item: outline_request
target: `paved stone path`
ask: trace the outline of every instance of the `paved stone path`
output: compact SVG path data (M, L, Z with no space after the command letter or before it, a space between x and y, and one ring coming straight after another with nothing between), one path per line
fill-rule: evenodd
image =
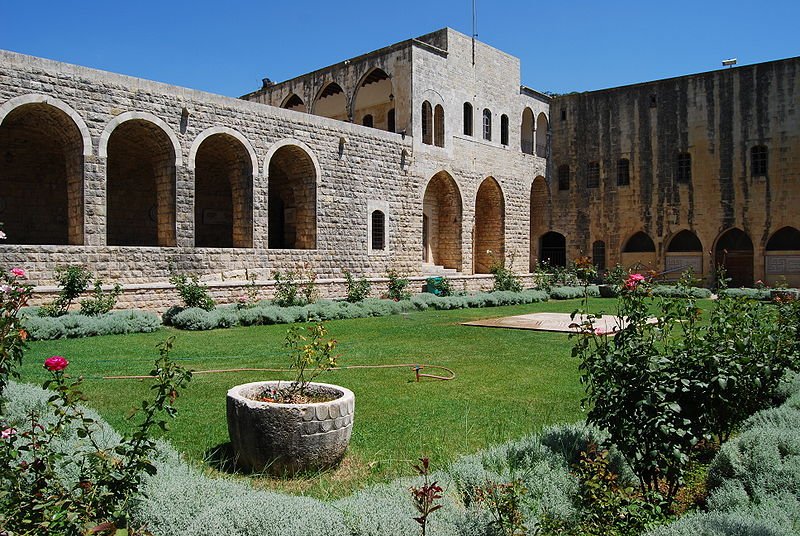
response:
M462 325L485 327L507 328L570 333L575 332L575 328L569 328L570 325L576 323L580 324L585 318L581 315L571 319L569 313L535 313L467 322ZM595 327L605 332L612 332L617 331L625 327L626 323L614 316L608 315L594 320Z

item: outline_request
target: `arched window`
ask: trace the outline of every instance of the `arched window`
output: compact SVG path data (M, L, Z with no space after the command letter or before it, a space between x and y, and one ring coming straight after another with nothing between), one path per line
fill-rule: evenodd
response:
M501 117L501 144L507 146L509 143L509 121L507 115L503 114Z
M437 104L434 110L434 144L438 147L444 147L445 143L445 118L443 106Z
M529 108L525 108L522 115L521 130L521 151L526 154L534 155L534 137L535 129L533 111Z
M483 139L488 141L492 141L492 115L490 109L484 109L482 117L483 117Z
M387 124L383 123L387 110L393 107L394 100L393 87L390 74L379 68L374 68L365 75L360 85L356 88L352 108L352 117L355 122L368 115L372 116L373 123L370 127L389 130Z
M293 93L286 99L282 107L286 109L303 112L307 111L304 103L298 95Z
M424 101L422 105L421 123L422 129L422 140L423 144L431 145L433 142L433 116L432 107L429 101Z
M628 239L623 250L623 253L632 253L655 252L655 245L652 239L646 233L639 231Z
M558 171L558 189L561 191L569 190L570 186L570 169L569 165L563 165L559 166Z
M692 179L691 166L691 153L678 153L676 160L676 172L675 174L676 182L686 184L690 183Z
M547 140L548 134L548 120L546 114L543 112L538 115L535 134L536 142L536 155L543 158L547 157L547 148L548 144Z
M379 210L374 210L371 215L371 250L384 250L386 245L385 234L385 213Z
M755 146L751 148L751 175L755 177L767 175L768 165L768 150L766 146L759 145L761 146Z
M625 186L630 184L630 179L629 160L624 158L618 160L617 165L617 186Z
M566 267L566 240L565 236L559 233L553 231L543 234L540 240L540 261L553 266Z
M767 251L793 251L800 250L800 232L798 229L791 227L783 227L774 233L767 243L766 248Z
M666 252L673 253L698 252L702 253L703 249L700 241L696 234L688 230L682 230L673 237L670 241Z
M388 111L387 116L387 131L394 133L396 130L395 108L393 108Z
M347 105L345 94L341 86L334 82L330 82L321 90L313 105L313 114L321 116L344 121L348 120Z
M368 127L372 128L374 123L373 116L370 114L368 114L363 117L362 121L362 125Z
M597 241L593 242L592 249L592 261L593 265L598 269L596 270L602 271L606 269L606 250L605 241Z
M471 136L473 135L473 107L470 102L465 102L463 106L463 131L464 135Z

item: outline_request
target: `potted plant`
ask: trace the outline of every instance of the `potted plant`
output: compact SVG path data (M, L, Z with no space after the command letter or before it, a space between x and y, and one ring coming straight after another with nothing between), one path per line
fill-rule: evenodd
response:
M229 434L238 466L256 472L267 472L275 476L291 475L303 471L323 470L334 466L340 462L347 448L351 436L354 413L354 394L348 389L334 385L312 382L316 377L336 366L338 357L335 353L336 340L326 339L327 331L323 324L317 324L304 329L294 326L288 330L285 345L291 356L291 368L298 371L293 381L262 381L235 386L227 392L227 419Z

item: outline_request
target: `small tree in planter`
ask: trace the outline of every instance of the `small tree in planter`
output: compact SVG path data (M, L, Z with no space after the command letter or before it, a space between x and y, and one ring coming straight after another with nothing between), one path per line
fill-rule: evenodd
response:
M236 386L227 392L227 416L229 433L238 466L258 472L265 471L277 476L290 475L303 471L320 471L336 465L343 457L349 443L354 413L354 395L350 390L334 385L312 382L322 373L336 367L338 357L335 353L337 342L333 339L326 339L327 331L322 323L302 329L295 326L288 330L285 346L289 351L291 367L297 373L292 381L262 381Z

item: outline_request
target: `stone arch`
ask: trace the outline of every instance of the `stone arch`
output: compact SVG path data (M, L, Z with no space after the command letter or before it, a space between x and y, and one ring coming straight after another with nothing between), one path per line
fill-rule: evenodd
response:
M373 127L384 130L388 130L388 115L390 110L394 109L394 97L391 76L382 69L375 67L363 76L356 88L353 98L353 121L362 125L362 119L367 115L373 115Z
M536 145L536 155L540 157L547 157L547 144L548 122L547 116L543 111L537 117L535 137Z
M521 150L523 153L533 155L534 151L535 122L533 112L528 106L523 110L521 122Z
M433 119L433 133L434 145L438 147L445 147L445 114L443 106L441 104L437 104L434 108Z
M497 262L501 263L505 261L505 205L502 189L498 182L492 177L488 177L482 182L477 191L475 203L475 212L473 273L490 273L492 265Z
M800 247L800 230L794 227L787 226L779 229L767 240L765 250L765 282L770 285L784 281L794 288L800 286Z
M462 267L462 229L463 213L461 193L456 182L447 171L439 171L428 182L424 192L423 201L423 261L431 264L453 269L460 271Z
M624 243L621 254L621 259L623 266L637 270L656 270L656 249L655 244L651 237L642 230L631 235Z
M727 278L731 279L729 285L733 287L753 285L754 261L754 250L752 240L746 232L738 228L731 228L721 233L716 241L714 249L715 267L725 267Z
M347 98L345 93L341 86L336 82L330 81L322 87L314 100L312 107L312 114L348 122L349 118L347 107Z
M98 157L103 158L108 158L108 145L110 137L116 128L128 121L136 120L151 123L159 128L168 138L172 146L172 150L174 154L174 165L179 168L182 164L182 153L180 143L172 128L160 118L148 112L140 112L135 111L123 113L113 118L106 126L101 134L98 146Z
M10 99L0 106L0 124L2 124L8 114L18 107L28 104L45 104L57 108L68 116L73 122L80 133L82 140L82 151L83 156L91 156L93 153L93 146L90 132L83 118L71 107L60 99L37 94L29 94Z
M3 231L7 234L6 244L29 244L82 245L84 237L84 158L91 154L91 139L85 124L76 113L63 102L34 95L26 95L7 102L0 109L0 221L4 222Z
M285 109L302 112L307 112L307 108L305 104L301 98L295 93L292 93L285 98L280 107Z
M271 148L265 160L265 174L268 184L268 249L317 249L317 186L321 176L319 163L314 154L306 145L296 140L283 140Z
M106 156L107 212L107 245L136 246L176 246L176 166L180 159L175 153L175 141L161 125L139 117L130 117L105 130L101 139L100 154Z
M217 134L224 134L238 140L246 151L251 162L253 173L258 174L260 167L256 154L251 144L247 138L238 131L228 127L219 126L210 127L201 132L195 139L190 149L187 165L187 168L191 171L195 170L197 152L200 146L207 138Z
M540 259L551 266L566 267L567 262L566 247L566 237L562 234L554 231L550 231L545 233L540 237L539 242Z
M219 131L206 135L213 127L200 135L193 146L190 158L190 167L195 169L195 226L194 231L195 245L199 247L253 247L253 177L259 167L254 155L241 135L237 136L225 131Z
M538 261L543 258L541 254L540 243L533 238L542 235L549 226L550 216L550 204L549 200L550 196L549 188L546 180L543 176L538 176L533 179L531 186L530 201L530 251L529 268L532 273Z
M665 256L665 263L664 267L666 277L671 278L677 278L688 269L691 269L694 275L698 277L703 277L703 248L702 243L696 234L692 230L684 229L672 235L667 244Z

